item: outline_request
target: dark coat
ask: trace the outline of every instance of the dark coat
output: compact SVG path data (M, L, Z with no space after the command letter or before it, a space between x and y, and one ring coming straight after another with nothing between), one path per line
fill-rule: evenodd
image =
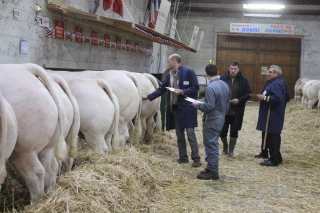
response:
M199 86L198 82L197 77L193 69L180 65L178 69L179 75L179 89L183 91L184 95L179 95L177 99L178 120L180 128L192 128L197 127L197 110L193 107L191 103L185 100L185 96L195 99L199 98L198 97ZM158 97L167 92L167 99L166 120L166 130L168 131L175 128L172 111L170 113L170 91L167 90L166 87L174 87L170 83L170 75L167 76L163 84L156 90L152 93L147 96L150 101L151 101Z
M270 110L270 114L268 128L268 133L276 134L280 134L283 128L285 108L286 102L286 90L283 81L280 77L278 77L267 81L261 94L263 94L265 90L265 96L269 97L269 102L265 101L260 101L259 116L257 126L257 130L265 131L269 105L271 106Z
M236 77L238 81L238 88L236 88L238 91L237 98L239 99L239 103L238 105L234 105L235 107L235 120L238 130L241 130L242 126L244 113L245 109L246 102L250 99L251 92L249 84L247 79L243 76L241 72L240 71ZM231 79L229 71L226 71L219 79L227 83L228 79Z

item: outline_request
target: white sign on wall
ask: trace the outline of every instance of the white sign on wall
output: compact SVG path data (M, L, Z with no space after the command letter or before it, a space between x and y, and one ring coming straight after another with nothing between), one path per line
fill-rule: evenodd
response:
M175 38L175 34L176 30L177 20L173 18L172 19L172 23L170 33L170 37L174 39Z
M20 42L20 53L23 54L27 54L28 52L28 41L25 39L21 39Z
M194 45L199 29L199 27L195 25L194 27L194 31L193 31L190 43L189 47L194 47Z
M168 18L169 10L170 12L171 3L167 0L162 0L161 3L158 14L158 17L156 23L155 31L160 32L158 33L164 34L164 32L166 24Z
M289 35L293 35L294 33L294 25L278 24L265 24L247 23L230 23L230 32L235 33L241 33L252 34L250 33L259 34L270 34Z

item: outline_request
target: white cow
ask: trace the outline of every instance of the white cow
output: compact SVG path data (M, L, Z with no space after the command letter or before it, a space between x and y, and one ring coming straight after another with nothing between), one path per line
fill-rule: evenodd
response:
M58 168L58 163L51 159L56 159L60 160L64 159L67 154L66 144L64 140L62 132L63 124L63 119L59 99L54 89L53 82L47 74L41 67L34 64L24 64L20 65L10 64L2 64L0 67L0 88L5 98L11 106L16 116L18 130L17 141L14 149L9 159L10 163L14 166L15 170L24 178L29 189L32 201L37 201L44 192L45 187L48 188L55 185Z
M305 106L308 107L308 103L309 101L308 96L307 92L308 94L308 91L309 87L315 83L316 83L320 80L311 80L307 81L303 87L302 92L302 99L301 103Z
M302 97L302 91L303 87L308 80L310 79L307 78L301 78L297 80L295 84L294 93L295 91L294 100L296 102L300 102Z
M78 72L56 71L49 71L55 73L63 77L68 81L78 77L87 78L102 79L108 82L111 87L113 92L116 96L118 98L120 110L119 129L120 144L122 147L126 143L130 136L130 142L133 144L140 144L141 132L140 117L142 102L139 86L135 77L130 73L126 71L121 72L116 70L109 70L107 71L88 71ZM134 121L134 126L132 122L132 121Z
M80 116L79 109L77 101L74 96L73 96L67 83L61 76L54 74L50 74L51 78L53 79L55 83L54 85L60 101L61 103L63 116L64 120L63 135L68 146L68 151L69 149L68 155L61 163L62 171L70 171L73 163L73 158L76 157L77 153L78 135L80 127Z
M320 81L318 81L310 85L307 92L308 102L308 107L310 110L316 107L315 105L318 101L319 100L318 98L318 94L320 90Z
M141 138L148 142L152 141L154 129L155 125L156 127L156 131L160 132L161 130L161 120L160 105L161 99L157 99L154 101L143 101L142 104L140 119L142 128L142 136ZM143 95L149 94L156 90L159 86L156 78L153 76L149 74L145 73L144 74L138 73L131 73L135 75L137 79L140 86L141 94L145 94ZM154 121L154 116L157 112L156 125Z
M1 90L0 93L0 192L1 190L1 184L3 184L6 176L7 175L5 163L11 155L15 146L17 138L17 134L18 130L16 118L13 110L11 106L5 99L3 96Z
M78 103L80 112L80 130L84 135L88 146L98 154L107 155L111 152L112 148L116 151L119 147L119 132L118 128L120 111L117 97L113 93L109 85L105 80L99 79L94 79L76 78L68 82L70 88Z

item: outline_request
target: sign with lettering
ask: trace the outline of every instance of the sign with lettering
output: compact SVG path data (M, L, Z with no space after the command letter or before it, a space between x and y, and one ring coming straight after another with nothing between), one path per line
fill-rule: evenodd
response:
M64 33L65 35L64 30L64 23L60 21L55 21L55 38L58 39L64 40Z
M79 43L83 43L83 29L81 27L77 26L75 28L75 42Z
M98 32L94 31L91 30L91 45L94 46L98 46Z
M121 38L120 37L116 37L116 49L121 50Z
M105 34L104 36L105 42L105 46L106 48L110 48L110 35L109 34Z
M130 40L126 40L126 49L127 51L131 51L131 44Z
M235 33L246 33L253 34L251 33L258 34L270 34L289 35L293 35L294 33L294 25L278 24L265 24L247 23L230 23L230 32Z

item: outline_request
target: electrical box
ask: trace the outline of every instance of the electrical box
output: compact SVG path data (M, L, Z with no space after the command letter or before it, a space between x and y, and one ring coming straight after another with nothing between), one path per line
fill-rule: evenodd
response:
M17 18L20 16L20 11L18 9L14 9L13 11L13 15L16 19Z

